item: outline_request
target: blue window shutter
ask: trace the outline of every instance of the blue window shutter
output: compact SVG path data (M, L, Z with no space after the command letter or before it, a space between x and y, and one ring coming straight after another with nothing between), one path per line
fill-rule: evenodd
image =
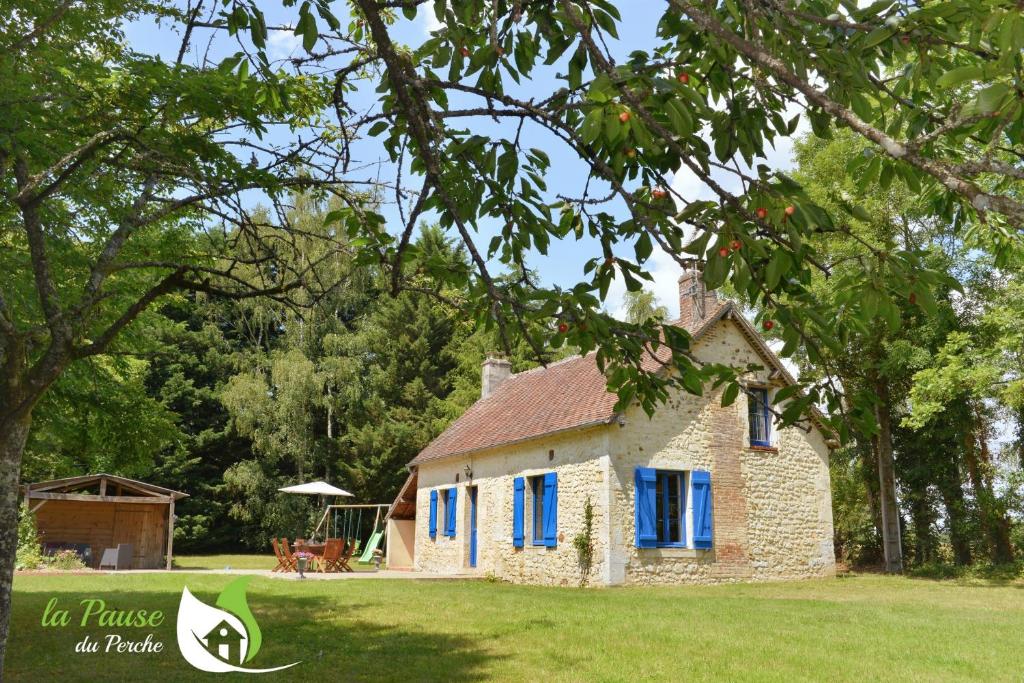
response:
M438 490L431 490L430 493L429 520L429 535L432 539L436 538L437 532L437 518L438 496Z
M706 549L712 547L713 526L712 505L711 478L710 472L696 470L691 473L691 489L693 508L693 523L694 547Z
M649 468L637 467L635 471L635 494L634 498L636 547L641 548L653 548L657 546L656 513L656 484L657 474L655 469Z
M448 489L446 510L447 516L446 529L446 533L449 537L454 538L456 534L456 513L457 489L453 488Z
M523 477L515 477L514 482L513 511L513 546L517 548L524 548L524 521L525 481Z
M544 475L543 508L543 513L544 545L548 547L557 547L557 473L553 472L549 472Z

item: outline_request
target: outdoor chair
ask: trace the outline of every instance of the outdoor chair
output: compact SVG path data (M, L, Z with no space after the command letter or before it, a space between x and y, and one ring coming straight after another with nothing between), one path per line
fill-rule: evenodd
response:
M322 557L320 559L319 570L322 572L341 571L337 564L343 555L345 549L345 545L343 539L327 539Z
M290 571L296 568L290 564L288 558L285 557L277 538L272 538L272 545L278 564L272 571L274 572L285 571Z
M354 538L349 538L344 553L340 556L335 564L339 571L355 572L348 563L355 553L356 549L356 543Z
M131 569L133 553L133 548L132 544L118 544L116 548L109 548L104 550L99 566L100 571L105 567L111 567L116 571L118 570Z
M280 539L280 544L281 551L287 563L285 571L297 571L297 559L293 554L287 538L284 537ZM296 547L298 548L298 543Z

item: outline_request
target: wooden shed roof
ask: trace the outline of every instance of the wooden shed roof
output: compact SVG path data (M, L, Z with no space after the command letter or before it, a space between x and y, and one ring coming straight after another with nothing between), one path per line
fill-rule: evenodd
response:
M35 499L63 499L106 502L127 502L120 499L129 498L137 498L144 502L167 502L188 497L186 493L128 478L104 473L56 479L28 484L22 487L26 496ZM134 495L118 496L105 495L106 488L111 483ZM79 493L83 490L97 485L104 494ZM146 501L147 497L155 500Z

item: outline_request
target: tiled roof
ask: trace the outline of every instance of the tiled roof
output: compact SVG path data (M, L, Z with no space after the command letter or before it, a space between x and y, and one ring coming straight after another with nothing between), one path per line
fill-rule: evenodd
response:
M611 422L615 416L616 395L608 391L605 377L598 368L593 353L584 356L577 356L510 376L488 397L477 401L413 459L410 465L526 440L558 432ZM723 301L707 313L700 324L691 324L687 326L694 338L698 338L733 305ZM657 355L668 357L667 349Z

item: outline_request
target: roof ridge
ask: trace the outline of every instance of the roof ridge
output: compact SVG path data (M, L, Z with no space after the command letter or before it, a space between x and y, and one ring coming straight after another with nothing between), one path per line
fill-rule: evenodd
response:
M546 365L542 364L532 368L510 375L509 379L523 376L529 374L547 370L556 366L564 364L571 361L583 359L592 354L596 353L596 351L590 351L586 355L576 354L572 355L547 364Z

